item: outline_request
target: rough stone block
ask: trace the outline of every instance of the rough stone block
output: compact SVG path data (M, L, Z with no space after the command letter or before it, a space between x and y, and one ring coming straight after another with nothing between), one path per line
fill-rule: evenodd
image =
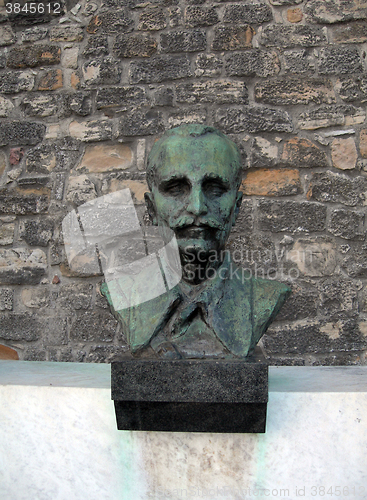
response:
M311 277L333 276L337 265L337 252L335 243L331 238L319 237L315 238L300 238L296 240L291 249L287 251L286 257L288 261L295 265L304 276Z
M33 89L35 78L33 74L29 71L8 71L1 74L0 77L0 92L7 94L8 93L18 93L24 91L29 91Z
M280 64L276 51L269 52L258 49L253 49L240 53L232 54L226 58L226 62L225 69L228 76L257 76L264 77L273 76L279 73L280 69Z
M241 185L241 189L245 195L249 196L253 195L258 196L286 196L299 194L302 190L300 180L299 171L294 169L257 169L257 171L249 172Z
M132 107L139 107L148 104L147 94L144 88L133 86L124 86L122 87L109 87L98 89L96 97L96 105L97 109L101 109L118 106L120 111L124 111L129 109Z
M63 94L45 93L40 95L34 94L27 95L23 100L22 105L26 116L37 117L47 117L51 116L56 117L62 117L67 116L70 112L67 107L67 98Z
M26 307L34 309L38 309L50 306L50 293L48 288L42 287L38 287L36 288L23 288L21 292L21 298L22 302Z
M310 19L315 22L324 24L330 24L367 18L367 8L364 3L359 0L309 0L305 6L305 13L307 13Z
M162 52L191 52L202 51L206 50L206 34L204 30L199 29L195 29L190 31L186 30L173 31L166 33L160 35L160 43Z
M129 347L126 345L113 346L113 345L99 345L95 346L92 346L87 357L85 361L93 363L110 363L116 361L120 361L123 359L130 359L131 355L129 351Z
M7 25L3 25L1 26L0 27L0 47L3 46L7 46L12 44L16 42L16 37L13 31L11 26Z
M157 56L147 61L135 61L130 63L130 79L131 83L159 83L165 80L174 80L192 76L190 62L187 56L181 56Z
M215 77L220 75L223 66L223 62L220 58L213 54L198 54L198 55L195 61L195 76L198 77L204 76L205 77Z
M205 110L193 110L185 109L180 111L171 113L168 117L168 123L170 127L175 127L180 125L184 123L205 123L207 120L207 115Z
M164 10L161 8L155 6L153 7L148 7L139 15L139 19L138 30L149 31L158 31L163 29L167 27L167 25Z
M367 41L367 27L365 21L357 21L343 25L337 25L330 29L333 44L334 43L363 43Z
M114 338L118 325L117 321L109 312L102 310L97 311L87 311L79 313L74 320L70 329L70 338L75 341L82 343L89 342L112 342Z
M71 46L73 47L64 47L62 52L61 61L63 68L72 69L77 69L78 67L78 63L79 47L75 46Z
M293 125L290 116L284 111L260 107L252 107L248 107L221 109L217 110L215 117L215 122L218 127L226 133L232 133L247 132L251 133L266 132L293 132Z
M313 174L307 196L312 199L323 202L341 203L348 206L359 206L364 204L365 200L365 195L367 188L367 182L366 178L361 176L353 178L349 178L344 174L335 173L330 171L325 172L317 172Z
M213 7L202 7L197 5L187 6L184 13L185 25L192 28L204 26L211 26L217 24L219 21L217 10Z
M19 228L19 235L20 239L24 240L28 245L33 246L39 246L46 247L52 238L54 230L54 224L52 219L43 218L38 220L21 220Z
M236 224L233 229L231 234L248 234L253 231L254 218L253 209L253 204L252 200L248 200L244 199L241 205L238 217L237 216Z
M322 167L326 167L329 165L326 153L323 151L316 145L309 140L304 138L295 137L284 142L283 152L281 158L281 162L286 165L302 168L305 167L315 168Z
M137 33L133 34L121 34L117 37L113 47L114 52L117 57L122 58L145 57L150 57L157 52L157 48L158 44L155 38L153 38L150 34L144 33Z
M0 116L1 118L5 118L11 115L14 108L14 105L10 99L6 99L5 97L0 96Z
M265 139L261 137L255 137L252 146L251 150L251 154L250 167L268 167L273 166L277 163L278 153L278 146Z
M46 126L42 124L33 122L29 122L11 121L12 122L3 123L0 132L0 146L13 145L19 145L23 146L36 144L42 140L45 134Z
M267 104L284 105L308 104L313 103L320 104L325 103L330 104L336 101L331 81L323 79L289 78L283 78L275 80L260 82L255 85L255 101L262 102Z
M299 232L322 231L325 229L327 207L318 203L287 201L278 201L260 200L259 205L259 226L261 230L276 232L288 231L291 232Z
M15 226L14 222L11 222L5 223L1 221L0 224L0 245L9 245L13 244L14 238L14 232Z
M174 104L174 91L171 87L160 86L154 90L153 97L153 102L154 106L173 106Z
M51 28L49 35L50 41L57 42L81 42L84 37L83 28L77 25L71 25L67 26L59 25Z
M43 91L52 90L56 90L63 87L63 75L61 69L55 69L57 70L52 70L41 73L38 85L37 90Z
M86 44L82 54L85 57L97 57L103 55L108 54L108 38L106 34L97 34L99 35L89 36Z
M66 310L87 310L91 308L93 293L93 285L88 283L73 283L66 285L57 287L57 289L52 292L53 298L57 308L63 311Z
M367 158L367 129L362 129L360 133L360 142L359 146L360 150L360 155L361 153L362 158Z
M357 48L355 47L324 47L319 50L319 57L318 68L319 74L331 74L335 75L355 73L361 73L363 69L361 57Z
M0 249L0 284L18 284L38 284L47 271L47 258L45 253L41 249L30 250L22 248L15 249Z
M273 24L265 27L262 32L260 38L261 44L267 47L286 48L296 46L307 47L311 47L327 43L326 33L321 28L305 25L285 25Z
M302 3L303 0L270 0L270 3L275 6L284 6L293 5L297 4Z
M294 321L304 319L312 318L316 317L320 296L318 289L308 283L304 283L303 281L297 280L292 287L292 293L277 316L277 321Z
M325 105L308 112L304 112L299 115L298 128L308 130L314 130L320 128L342 125L350 126L351 125L356 125L364 122L366 117L366 111L362 108L357 108L351 105L329 106Z
M142 111L136 111L125 114L120 120L119 128L121 135L126 136L155 135L164 131L164 127L162 115L160 112L154 111L150 111L146 112Z
M247 25L242 26L216 26L214 29L214 37L211 45L211 49L216 51L239 50L248 48L252 48L252 40L254 33L254 29Z
M16 190L2 189L0 191L0 213L14 215L26 215L43 213L47 211L50 200L50 193L48 189L43 188L41 189L20 189Z
M168 13L169 21L169 25L172 29L173 28L177 27L183 24L183 18L182 9L179 7L173 6L175 7L170 7L167 9ZM195 3L199 4L199 0ZM204 3L205 2L200 2L200 3Z
M90 21L87 27L87 33L92 34L109 34L124 33L132 31L134 28L134 22L129 12L125 9L106 9L108 10L99 11Z
M26 159L26 167L28 172L33 172L47 174L55 168L56 164L56 154L52 146L46 145L41 145L37 147L28 151Z
M260 24L271 21L273 19L272 12L271 8L264 2L250 2L252 3L236 4L231 4L225 8L223 20L226 22L232 23L237 25L240 24Z
M80 116L86 116L92 113L92 96L91 92L76 92L70 96L69 101L69 107L71 111Z
M66 200L72 202L73 204L78 206L88 201L90 201L96 198L97 194L95 186L91 180L87 176L83 174L78 176L72 176L69 178L68 187L66 195Z
M315 68L315 64L313 58L306 49L297 49L293 50L287 50L283 52L284 70L288 73L301 74L306 73L313 72Z
M367 277L367 247L366 243L359 242L353 245L349 250L344 258L341 266L343 270L345 270L350 277L355 278L362 278L362 279Z
M93 120L82 122L74 121L70 123L69 130L70 136L80 140L84 142L90 142L108 140L112 138L112 124L111 120L107 119L101 119L99 120Z
M44 27L40 27L36 26L38 27L33 27L25 29L22 33L21 35L21 39L23 43L27 43L34 42L44 39L47 36L48 32L48 28Z
M1 289L0 290L0 311L12 311L13 309L13 290L11 289L3 288Z
M298 23L302 21L303 17L303 13L301 9L299 8L293 8L287 10L287 20L292 23Z
M358 156L358 155L354 139L351 137L345 139L341 138L336 138L332 141L331 148L331 152L332 162L334 167L343 170L350 170L355 168Z
M132 166L133 154L131 148L126 144L120 144L110 145L105 144L101 145L88 145L85 150L85 152L76 170L89 173L95 173L106 172L116 170L126 170Z
M366 232L364 229L364 223L365 215L364 213L347 210L340 209L338 210L334 210L331 214L329 228L328 227L329 232L336 236L346 239L351 239L364 240L366 237Z
M242 82L230 81L217 80L199 83L184 83L176 86L176 101L180 103L200 103L233 104L248 104L248 90L246 84Z
M351 78L344 77L338 80L335 84L335 89L341 99L345 101L350 102L358 100L362 103L367 101L367 79Z
M7 62L7 66L11 68L21 68L43 66L48 65L59 64L61 59L61 51L60 46L48 44L35 44L35 45L24 47L17 47L10 50Z
M24 341L34 341L39 339L45 331L41 329L42 320L35 315L27 313L15 314L8 313L0 316L0 338L7 340Z
M118 63L114 58L108 56L104 58L99 58L84 64L82 70L84 82L88 85L119 84L121 77L121 73L122 71Z

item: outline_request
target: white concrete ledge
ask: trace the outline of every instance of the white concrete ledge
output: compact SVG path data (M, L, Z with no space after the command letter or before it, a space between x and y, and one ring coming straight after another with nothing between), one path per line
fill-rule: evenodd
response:
M113 403L110 398L110 365L92 364L0 361L0 500L86 500L195 499L248 500L259 498L309 499L338 497L345 500L367 499L367 367L271 367L269 371L269 398L266 434L208 434L117 431Z

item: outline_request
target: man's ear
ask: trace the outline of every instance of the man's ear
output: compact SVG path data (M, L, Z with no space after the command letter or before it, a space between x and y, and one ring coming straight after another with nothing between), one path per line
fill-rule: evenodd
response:
M239 212L242 202L243 197L243 193L240 191L238 191L237 194L236 198L236 202L234 210L234 214L233 225L234 227L237 218L239 214Z
M158 225L157 219L156 212L153 195L151 192L146 192L144 195L146 205L149 216L154 226Z

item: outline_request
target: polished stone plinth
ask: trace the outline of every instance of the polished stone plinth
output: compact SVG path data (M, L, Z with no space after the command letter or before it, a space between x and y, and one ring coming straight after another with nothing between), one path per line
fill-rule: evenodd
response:
M111 364L111 391L115 406L118 430L166 431L177 432L244 433L265 433L268 393L268 366L264 363L233 360L127 360Z
M226 434L117 431L111 394L109 365L35 362L0 361L0 500L167 500L207 498L211 500L252 500L260 498L312 499L339 498L360 500L367 499L367 367L269 367L269 394L266 434Z

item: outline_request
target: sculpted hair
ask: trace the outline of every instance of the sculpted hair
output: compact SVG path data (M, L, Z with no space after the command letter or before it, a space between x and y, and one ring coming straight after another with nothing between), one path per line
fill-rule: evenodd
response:
M229 163L236 173L237 185L239 186L241 182L241 175L242 171L241 166L241 156L236 144L227 137L221 132L213 127L200 124L185 124L168 130L153 146L148 157L146 175L148 185L150 190L151 190L155 180L155 172L163 162L166 155L166 143L171 137L194 138L199 138L210 135L215 135L225 142L230 152Z

